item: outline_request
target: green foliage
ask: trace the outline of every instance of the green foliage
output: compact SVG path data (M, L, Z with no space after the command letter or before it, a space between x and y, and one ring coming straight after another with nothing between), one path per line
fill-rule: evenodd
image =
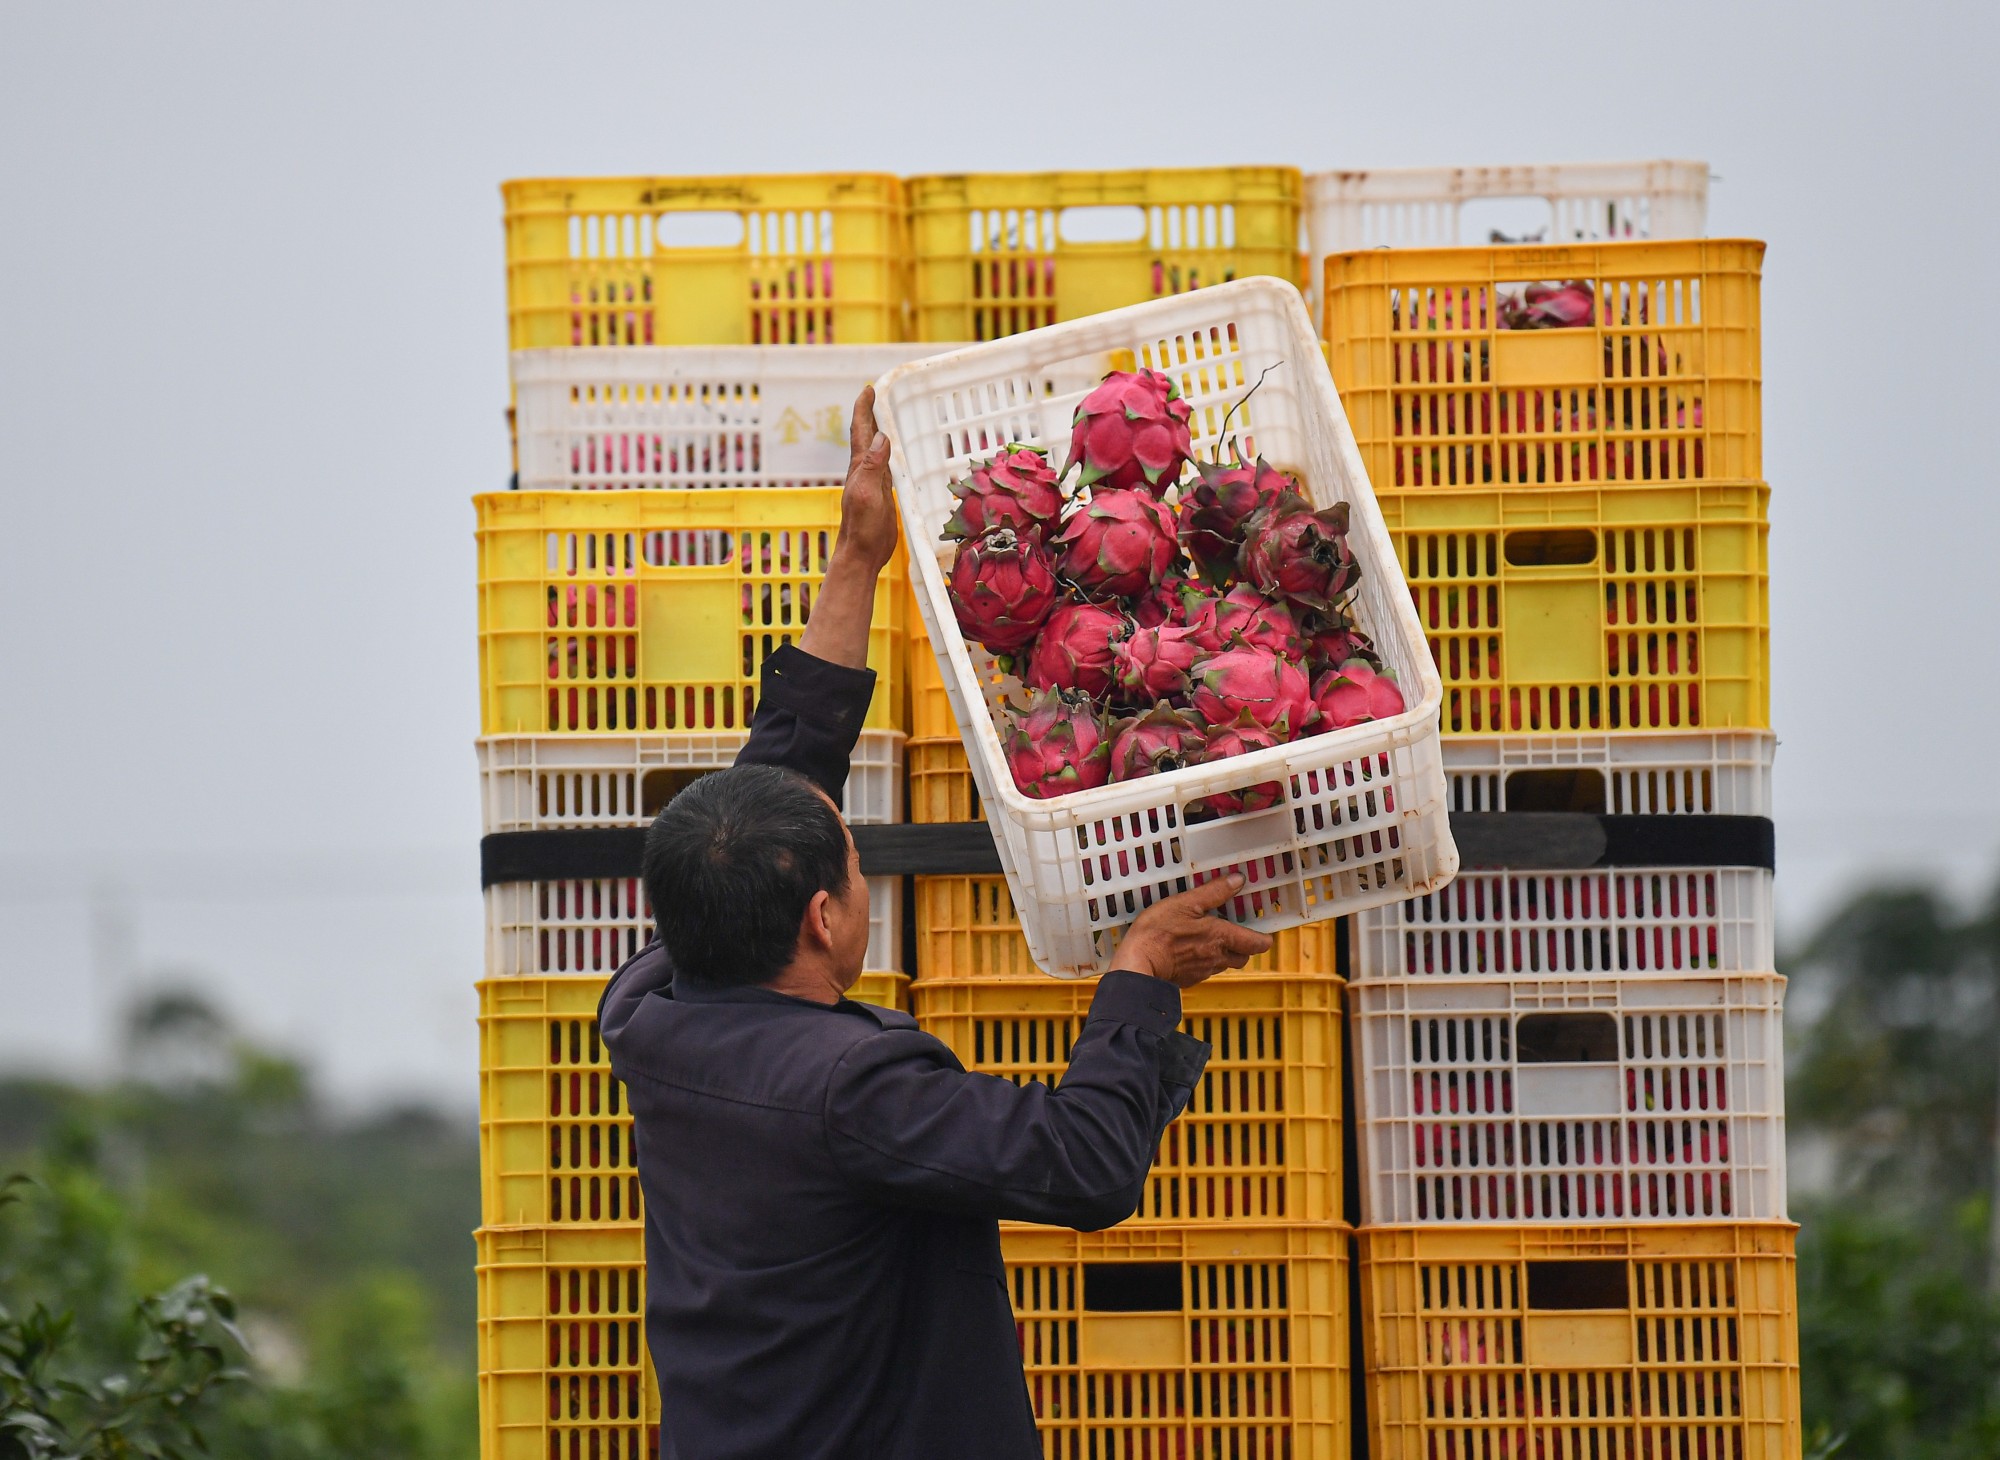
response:
M476 1453L471 1230L478 1220L476 1134L466 1124L418 1111L345 1122L323 1110L296 1064L238 1040L215 1013L193 1000L171 997L135 1011L124 1083L96 1091L45 1083L0 1083L0 1163L33 1169L37 1181L0 1221L0 1334L19 1377L6 1379L7 1413L33 1417L0 1432L0 1460L216 1455L223 1460L470 1460Z
M1993 912L1963 918L1927 888L1864 893L1831 916L1791 967L1793 1001L1818 1010L1792 1051L1787 1116L1795 1146L1823 1145L1832 1188L1801 1208L1800 1284L1803 1397L1811 1458L1850 1460L1989 1460L2000 1453L2000 1307L1992 1201L2000 1107L2000 944Z
M75 1190L48 1192L33 1214L44 1219L22 1237L14 1221L0 1227L0 1290L27 1299L25 1307L0 1304L0 1460L180 1460L206 1448L202 1429L222 1388L247 1377L235 1363L245 1351L231 1298L198 1274L126 1305L118 1302L115 1238L100 1220L104 1209L80 1210ZM0 1190L0 1205L20 1209L26 1178L14 1176ZM79 1278L91 1287L68 1289Z

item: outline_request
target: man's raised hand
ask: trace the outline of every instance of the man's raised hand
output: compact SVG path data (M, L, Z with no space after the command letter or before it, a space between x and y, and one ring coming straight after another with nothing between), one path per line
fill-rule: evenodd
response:
M863 388L854 405L850 427L850 463L842 494L839 545L857 555L862 565L877 573L891 561L899 538L898 518L888 466L890 448L887 437L877 428L874 413L874 393L872 385Z

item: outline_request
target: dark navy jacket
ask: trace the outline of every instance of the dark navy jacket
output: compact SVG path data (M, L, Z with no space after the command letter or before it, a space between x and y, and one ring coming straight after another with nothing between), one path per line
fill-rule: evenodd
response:
M830 1007L767 991L678 984L657 940L613 976L599 1009L613 1070L630 1091L646 1217L647 1336L662 1395L662 1460L1026 1460L1039 1454L1002 1262L997 1221L1006 1218L1097 1230L1133 1213L1164 1127L1185 1107L1209 1047L1178 1032L1180 994L1168 983L1126 971L1104 975L1060 1086L1024 1085L970 1072L908 1015L846 1000ZM791 765L838 796L872 688L873 674L825 663L788 647L768 660L751 738L738 760Z

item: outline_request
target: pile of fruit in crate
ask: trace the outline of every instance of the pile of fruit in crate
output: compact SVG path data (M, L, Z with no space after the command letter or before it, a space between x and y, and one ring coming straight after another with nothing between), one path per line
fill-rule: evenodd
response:
M1316 510L1294 479L1259 458L1196 463L1192 457L1189 406L1167 375L1145 369L1109 374L1075 413L1068 467L1059 475L1042 450L1011 444L951 487L958 504L942 535L961 544L949 572L949 593L961 632L998 658L1030 693L1025 709L1006 709L1002 741L1017 787L1043 799L1227 758L1404 712L1404 696L1349 610L1361 570L1347 543L1348 504ZM1267 808L1281 795L1276 783L1206 799L1197 814L1224 815Z

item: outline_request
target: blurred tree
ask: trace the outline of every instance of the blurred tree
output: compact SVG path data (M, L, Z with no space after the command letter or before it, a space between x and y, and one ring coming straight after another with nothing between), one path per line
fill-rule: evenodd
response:
M471 1122L413 1109L343 1120L324 1108L298 1064L246 1040L211 1005L179 993L151 998L131 1012L119 1083L94 1092L53 1082L0 1082L0 1166L33 1169L45 1194L32 1220L13 1223L14 1260L0 1267L0 1301L23 1323L40 1308L68 1325L32 1336L42 1346L61 1338L51 1362L65 1374L112 1376L132 1367L141 1295L172 1292L189 1273L206 1273L238 1298L248 1377L200 1406L211 1453L235 1460L464 1460L476 1453L471 1230L478 1220L477 1140Z
M1895 1206L1926 1214L1954 1213L1968 1198L1989 1196L1994 1190L1996 1125L2000 1125L2000 970L1993 912L1962 919L1930 888L1865 892L1835 913L1809 941L1792 970L1801 993L1822 1007L1803 1039L1804 1058L1793 1061L1789 1115L1797 1126L1831 1139L1836 1154L1837 1192L1876 1207Z
M2000 1118L2000 900L1979 914L1963 916L1930 888L1867 891L1835 911L1788 964L1795 1002L1817 1012L1793 1033L1787 1115L1794 1141L1823 1140L1831 1149L1832 1187L1793 1207L1801 1221L1800 1284L1804 1408L1816 1454L1858 1460L1984 1460L2000 1455L2000 1297L1993 1237L1993 1194Z

